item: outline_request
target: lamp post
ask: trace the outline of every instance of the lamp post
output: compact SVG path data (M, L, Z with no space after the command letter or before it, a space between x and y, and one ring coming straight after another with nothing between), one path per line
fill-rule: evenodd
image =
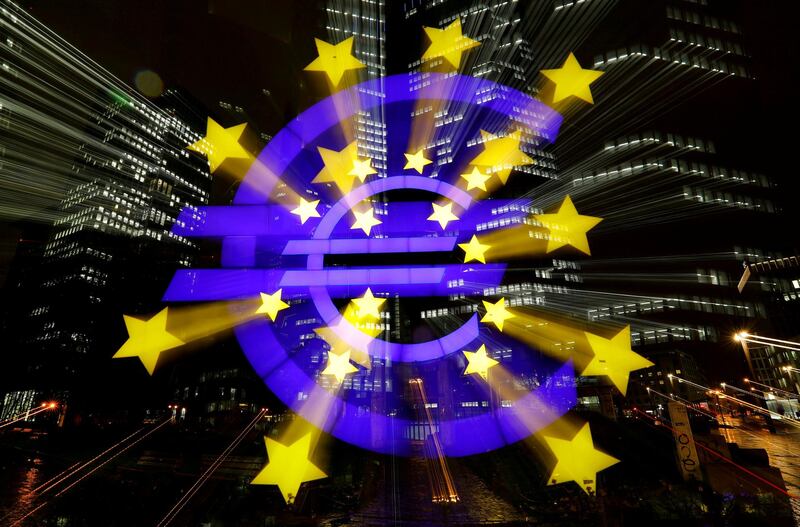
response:
M745 338L748 333L741 331L734 335L734 340L740 343L742 347L746 360L748 367L749 372L751 376L755 376L754 369L752 363L749 347Z

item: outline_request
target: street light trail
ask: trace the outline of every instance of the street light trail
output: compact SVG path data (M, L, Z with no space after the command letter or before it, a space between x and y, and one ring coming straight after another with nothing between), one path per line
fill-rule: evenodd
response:
M752 384L754 384L765 387L772 391L779 392L790 395L791 396L796 398L797 394L790 392L777 388L771 386L757 381L754 381L750 379L748 379L747 383Z
M726 395L726 398L741 405L752 409L758 412L783 421L797 428L800 428L800 423L794 419L785 417L777 413L770 410L736 398L730 395ZM677 379L679 382L683 382L706 391L712 391L711 388L681 378L673 374L669 374L668 377Z
M780 343L785 341L780 341L776 342L770 341L771 339L764 340L760 340L762 337L757 337L753 335L743 334L738 334L737 337L740 340L752 344L757 344L767 346L772 346L793 351L800 351L800 347L797 343L793 343L796 347L795 347Z
M409 384L417 388L431 433L431 435L441 474L434 469L430 469L433 476L431 483L434 502L458 502L459 498L446 458L444 455L434 421L428 405L428 401L422 378L409 379Z
M651 388L647 388L648 393L653 393L667 400L676 402L701 414L715 420L718 418L715 415L700 409L696 408L691 404L686 402L680 398L674 395L670 396L662 393L656 390Z
M140 437L123 448L106 460L57 493L56 497L60 496L79 483L94 473L108 463L132 447L148 437L155 432L167 424L173 422L173 417L168 417L167 419L157 426L153 428Z
M746 332L742 332L739 334L741 338L750 339L754 339L765 340L775 342L792 346L796 347L792 349L796 349L800 350L800 343L792 341L777 339L771 337L767 337L759 335L754 335Z
M0 425L0 429L4 428L22 420L26 420L31 417L39 414L53 408L54 407L47 406L41 407L33 411L27 411L21 414L12 417L7 421L1 424Z
M174 520L189 501L227 458L230 453L238 446L250 431L266 413L267 409L261 409L254 418L234 439L187 491L157 525L157 527L166 526Z
M82 476L71 483L59 491L50 499L38 505L29 511L23 516L10 525L10 527L21 525L27 519L51 503L73 487L96 472L100 469L135 445L166 425L172 422L173 418L170 416L159 424L137 439L126 446ZM72 471L67 477L71 476L76 471ZM119 441L112 448L120 445ZM51 484L45 491L53 487ZM141 430L137 430L133 435ZM59 482L64 480L63 477Z
M719 385L723 388L723 392L727 388L729 388L742 393L742 394L754 396L764 400L767 399L762 395L760 395L752 391L748 391L731 384L726 383L722 383Z
M60 483L82 470L100 458L126 442L147 427L143 426L128 436L113 444L105 450L83 463L78 467L73 469L75 465L63 471L33 490L32 492L36 494L44 494Z

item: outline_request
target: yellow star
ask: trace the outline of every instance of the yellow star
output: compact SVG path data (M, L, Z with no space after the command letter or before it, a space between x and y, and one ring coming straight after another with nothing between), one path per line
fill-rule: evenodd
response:
M579 215L569 195L566 195L556 214L548 214L534 215L534 218L550 231L546 250L547 254L566 245L574 247L587 255L591 254L586 233L603 220L597 217Z
M521 131L517 130L503 137L495 136L487 131L481 130L481 134L484 140L483 145L483 150L470 164L480 167L484 167L491 173L496 173L504 185L507 181L512 169L516 166L532 165L535 161L520 149Z
M225 129L208 116L206 136L198 141L187 147L187 149L206 155L212 174L228 158L246 159L251 157L248 151L240 145L239 140L247 125L244 123Z
M464 354L468 361L468 363L464 375L472 374L476 373L486 380L488 375L488 370L492 367L499 363L498 361L488 356L485 345L481 345L479 349L475 352L463 351Z
M553 100L554 103L558 102L571 96L577 97L593 105L593 100L589 85L605 72L587 69L582 69L573 53L570 53L563 65L561 69L541 70L541 74L556 84Z
M490 322L494 323L499 330L503 330L504 321L514 317L515 316L506 309L505 304L505 299L501 298L497 303L493 304L484 300L482 301L485 309L486 309L486 314L481 318L481 322L489 323Z
M459 68L462 54L472 48L479 46L480 43L463 35L460 19L457 19L444 29L440 29L428 27L423 28L431 43L423 55L422 60L428 60L437 57L442 57L453 66L456 70Z
M310 217L320 217L317 207L320 201L321 200L308 201L301 197L299 206L291 211L290 212L299 216L301 220L301 224L304 224Z
M420 149L415 153L412 154L406 153L404 155L407 161L403 169L408 169L410 168L415 170L419 173L422 174L425 166L433 162L424 157L424 149Z
M324 163L324 167L315 177L311 183L322 183L331 182L335 183L342 193L348 193L352 188L357 174L355 165L358 160L357 153L357 142L353 141L340 151L331 150L322 147L318 147L318 151Z
M468 174L461 174L460 177L466 180L467 184L467 191L476 188L482 190L486 190L485 182L491 178L491 175L483 174L477 167L473 167L473 171Z
M265 436L265 442L268 458L268 463L252 481L251 484L258 485L277 485L287 504L294 501L302 483L327 478L326 474L308 459L311 445L311 432L287 446Z
M441 225L442 229L445 229L448 222L460 219L452 213L452 208L453 204L449 203L445 205L439 205L435 203L432 203L433 209L433 213L427 219L430 221L437 221Z
M546 436L542 437L556 458L557 462L549 478L548 486L572 481L577 483L587 494L594 494L596 490L596 477L597 473L619 462L619 460L594 448L589 424L587 422L571 440L567 440Z
M371 206L366 212L360 212L353 210L356 219L355 223L351 227L351 229L361 229L368 235L370 235L372 227L380 224L383 222L374 217L374 210Z
M150 375L152 375L161 352L181 346L184 342L168 332L166 328L168 313L167 307L146 321L123 314L124 320L129 337L112 358L138 357Z
M359 320L369 317L380 319L380 314L379 307L387 300L383 298L376 298L372 293L370 288L368 288L363 297L354 299L351 301L356 305L358 309L357 315Z
M365 68L366 66L352 55L353 36L337 44L333 45L319 39L315 39L318 56L312 63L305 67L305 71L320 71L325 73L335 87L339 85L346 71Z
M331 326L324 326L314 329L314 332L329 345L329 353L340 355L349 350L351 360L367 369L371 369L371 360L370 355L366 352L353 349L337 335L336 326L343 326L348 322L361 332L373 337L377 336L382 330L375 328L369 328L363 323L359 324L354 307L348 304L342 319Z
M278 312L289 307L287 303L283 302L281 298L282 294L282 289L279 289L273 294L260 293L262 304L257 310L256 313L261 314L266 314L273 321L275 322Z
M627 326L609 340L586 332L585 335L594 354L592 360L580 374L585 376L606 375L624 396L626 393L630 372L636 370L653 366L652 362L631 350L631 337L630 326Z
M354 176L358 177L363 184L367 176L378 173L371 165L371 159L367 158L362 160L354 159L353 163L353 167L348 174Z
M465 253L464 263L474 260L480 261L482 263L486 263L485 257L484 253L491 247L485 244L481 244L474 234L468 243L457 244Z
M334 376L339 384L342 383L348 374L358 371L358 369L350 363L350 357L351 351L348 350L342 354L338 355L329 351L326 368L320 373L323 375L330 375Z

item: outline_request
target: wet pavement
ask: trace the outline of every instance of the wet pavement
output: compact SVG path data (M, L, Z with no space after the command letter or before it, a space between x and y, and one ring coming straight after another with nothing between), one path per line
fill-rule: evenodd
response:
M744 423L739 419L726 417L727 422L736 428L720 428L720 433L729 443L733 442L744 448L760 448L765 450L769 456L771 465L781 470L787 490L794 497L791 501L795 521L800 527L800 428L778 424L777 433L773 434L762 427L752 424Z

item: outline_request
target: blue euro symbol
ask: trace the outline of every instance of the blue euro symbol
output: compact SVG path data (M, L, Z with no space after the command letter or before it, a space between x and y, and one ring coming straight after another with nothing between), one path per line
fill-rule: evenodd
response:
M367 287L391 296L417 296L482 295L485 288L500 286L506 267L504 263L401 266L325 267L326 255L421 253L450 253L491 220L517 221L526 214L519 200L476 200L467 192L446 181L447 176L390 175L358 186L328 206L321 218L311 218L303 224L285 208L268 202L277 185L300 173L300 184L306 187L318 169L308 161L308 152L355 111L397 105L401 110L387 112L387 129L408 130L409 104L436 98L471 107L489 124L502 120L519 123L546 141L554 141L562 117L547 106L512 88L472 77L434 74L403 74L369 81L335 94L305 111L278 133L263 150L242 183L231 206L186 208L175 223L174 234L186 237L216 237L222 239L222 269L190 269L177 271L163 298L169 302L233 300L256 297L260 293L282 289L285 295L313 308L317 317L351 348L369 354L373 360L421 364L448 359L482 337L476 314L449 334L426 342L400 343L369 337L343 318L333 299L359 297ZM236 335L249 361L271 390L289 406L322 429L350 443L379 452L409 454L408 430L414 422L395 413L365 412L361 404L323 389L296 354L300 330L259 319L236 327ZM576 404L572 368L570 362L552 368L549 382L515 401L513 405L478 415L439 421L438 425L445 454L455 456L485 452L522 439L553 421ZM388 202L382 212L381 237L372 238L352 229L343 220L355 205L374 196L400 190L422 191L444 197L464 211L443 234L428 218L431 202ZM308 410L301 400L315 400L331 407L324 416ZM304 260L305 265L284 265Z

